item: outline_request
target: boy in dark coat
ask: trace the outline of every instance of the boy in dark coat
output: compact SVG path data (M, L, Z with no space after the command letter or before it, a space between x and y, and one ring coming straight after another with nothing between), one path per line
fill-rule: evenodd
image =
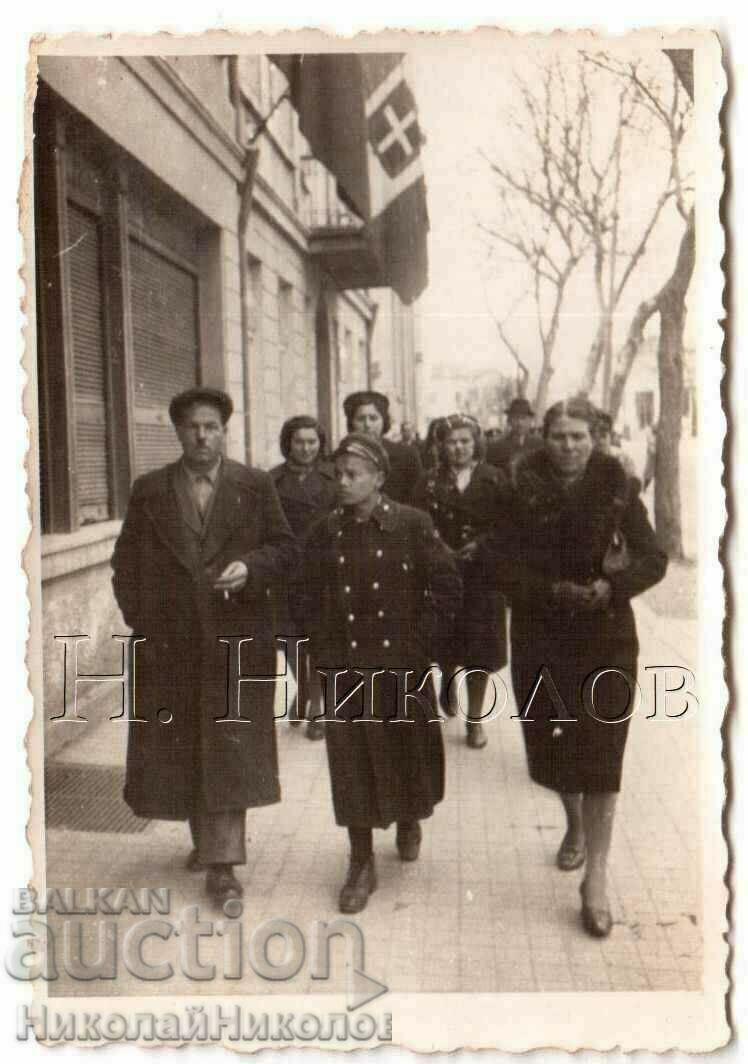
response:
M317 668L343 670L336 685L334 702L338 707L332 720L332 676L326 677L328 707L324 721L335 818L350 831L351 857L349 873L340 895L340 911L351 913L363 910L376 883L371 830L397 824L397 847L402 860L417 859L421 837L420 820L429 816L444 794L444 749L432 684L427 682L419 696L403 700L402 691L415 689L438 655L439 638L453 623L461 602L461 581L455 563L426 514L388 499L380 492L388 471L387 453L377 438L353 432L342 441L335 455L339 507L313 528L305 545L304 578L299 594L300 625L311 640L311 652ZM355 669L382 670L382 674L363 681ZM391 720L405 704L408 720ZM367 681L374 697L364 698Z
M417 445L391 440L386 437L391 428L391 419L388 397L378 391L367 390L349 394L343 404L348 433L361 433L378 438L387 454L388 466L387 477L382 489L389 498L401 503L412 505L412 493L422 474L420 454Z

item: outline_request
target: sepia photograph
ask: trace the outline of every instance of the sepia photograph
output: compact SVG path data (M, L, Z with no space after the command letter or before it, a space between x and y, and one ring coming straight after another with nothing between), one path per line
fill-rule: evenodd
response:
M705 31L526 35L488 29L467 34L373 34L349 40L319 34L40 38L29 59L26 202L28 487L33 527L25 558L29 581L33 883L15 895L10 975L34 982L19 1037L44 1043L224 1044L243 1051L303 1045L339 1050L395 1044L417 1050L566 1048L714 1050L728 1040L723 725L727 701L721 635L724 612L719 546L726 514L722 474L722 154L718 119L726 84L718 36Z

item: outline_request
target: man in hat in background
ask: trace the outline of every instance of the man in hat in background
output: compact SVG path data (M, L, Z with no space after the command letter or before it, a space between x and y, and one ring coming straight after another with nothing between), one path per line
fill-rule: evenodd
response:
M252 722L236 720L236 707L227 705L229 648L218 640L239 635L253 638L242 653L242 674L269 675L276 671L270 590L278 575L297 562L297 548L269 475L226 458L223 453L227 423L233 410L231 398L217 389L195 388L174 397L168 409L183 451L182 459L137 478L112 560L114 591L126 623L146 642L137 645L134 694L128 744L125 799L138 817L189 821L194 847L187 866L207 869L206 890L218 905L243 893L232 867L245 862L245 809L280 801L273 709L273 683L242 684L241 714Z
M642 482L638 475L633 461L629 454L623 449L620 439L614 430L611 414L600 409L593 433L596 449L602 453L614 457L619 461L630 481L632 491L638 495L642 489Z
M507 409L508 431L499 439L488 443L486 457L486 461L491 465L501 470L506 476L511 477L514 466L522 456L542 447L542 439L532 432L534 415L531 405L525 397L515 397Z
M414 444L393 441L385 438L391 427L388 397L372 389L353 393L346 397L343 404L349 433L356 432L372 436L380 440L388 456L389 470L383 490L388 497L402 503L410 504L414 489L422 473L422 469L419 451Z
M417 860L421 839L420 821L430 815L444 793L444 750L433 685L427 682L420 698L408 698L409 720L391 721L399 709L398 684L413 690L439 655L441 641L448 638L461 604L462 584L454 559L434 528L430 515L390 500L382 491L389 471L384 442L372 435L351 433L342 440L335 454L339 506L315 525L306 540L298 590L297 615L301 629L311 636L310 652L316 667L346 670L335 685L336 719L324 719L335 821L349 830L350 866L339 900L341 912L354 913L364 909L376 883L371 830L397 824L396 846L401 860ZM384 672L372 679L373 713L362 721L366 703L357 668ZM407 678L390 670L412 670Z

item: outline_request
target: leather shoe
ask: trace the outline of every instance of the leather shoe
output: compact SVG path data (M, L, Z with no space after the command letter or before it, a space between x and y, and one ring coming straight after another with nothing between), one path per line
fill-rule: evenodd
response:
M414 861L418 859L422 837L422 833L421 826L419 821L411 822L400 822L397 826L396 844L399 856L404 861Z
M567 832L563 840L557 853L556 860L557 867L563 871L572 871L582 867L586 859L586 847L583 842L581 846L574 844L571 840L570 833Z
M487 738L484 731L483 725L478 723L467 723L467 746L473 749L480 749L486 746L487 742Z
M189 855L185 862L185 868L190 871L198 871L202 866L199 857L197 849L193 849Z
M315 741L324 739L325 736L324 727L318 720L309 720L307 724L306 733L306 738Z
M243 888L235 876L231 865L211 865L208 869L206 880L206 891L211 899L221 908L229 899L237 899L243 897Z
M612 915L608 907L601 908L589 906L586 900L585 882L580 883L580 892L582 899L581 920L585 931L593 937L604 938L610 936L613 924Z
M358 913L366 907L369 896L377 887L377 879L373 854L364 863L351 861L347 879L339 894L339 908L341 912L348 914Z

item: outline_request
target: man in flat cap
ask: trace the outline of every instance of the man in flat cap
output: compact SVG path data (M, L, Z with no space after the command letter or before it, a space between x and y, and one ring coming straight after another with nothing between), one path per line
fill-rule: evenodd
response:
M422 470L419 450L414 444L390 440L386 436L392 426L388 398L382 393L370 389L349 394L342 403L349 433L357 432L372 436L380 441L388 456L389 468L383 490L388 497L402 503L411 504L413 491L421 476Z
M175 396L168 409L183 451L182 459L137 478L112 560L114 592L126 622L145 642L137 645L134 694L128 744L125 800L139 817L189 821L194 847L187 866L207 869L206 891L218 905L243 893L232 867L245 862L245 809L280 801L273 709L272 683L241 684L240 713L252 722L224 718L238 715L227 703L229 647L218 640L238 636L253 637L242 652L241 673L267 675L276 672L270 590L277 576L297 561L297 548L269 475L224 457L226 425L233 411L230 396L216 389L196 388Z
M510 478L516 464L525 455L531 453L542 446L542 439L532 432L534 413L529 401L523 397L514 397L507 410L508 430L502 437L489 443L487 447L486 461Z
M420 821L430 815L444 792L444 749L432 683L426 683L423 698L408 700L409 721L392 721L402 703L397 684L413 689L438 657L440 640L447 637L461 603L462 584L455 561L436 532L428 514L393 501L381 492L388 473L388 456L380 440L371 435L351 433L342 440L334 456L338 489L338 507L315 524L306 539L297 604L298 623L310 638L310 653L315 666L345 670L337 682L335 719L323 719L336 823L349 829L350 868L340 895L340 911L353 914L364 908L376 884L371 830L397 824L396 846L401 860L417 859L421 837ZM361 720L367 705L356 668L385 671L373 680L373 717ZM389 670L412 670L408 680Z

